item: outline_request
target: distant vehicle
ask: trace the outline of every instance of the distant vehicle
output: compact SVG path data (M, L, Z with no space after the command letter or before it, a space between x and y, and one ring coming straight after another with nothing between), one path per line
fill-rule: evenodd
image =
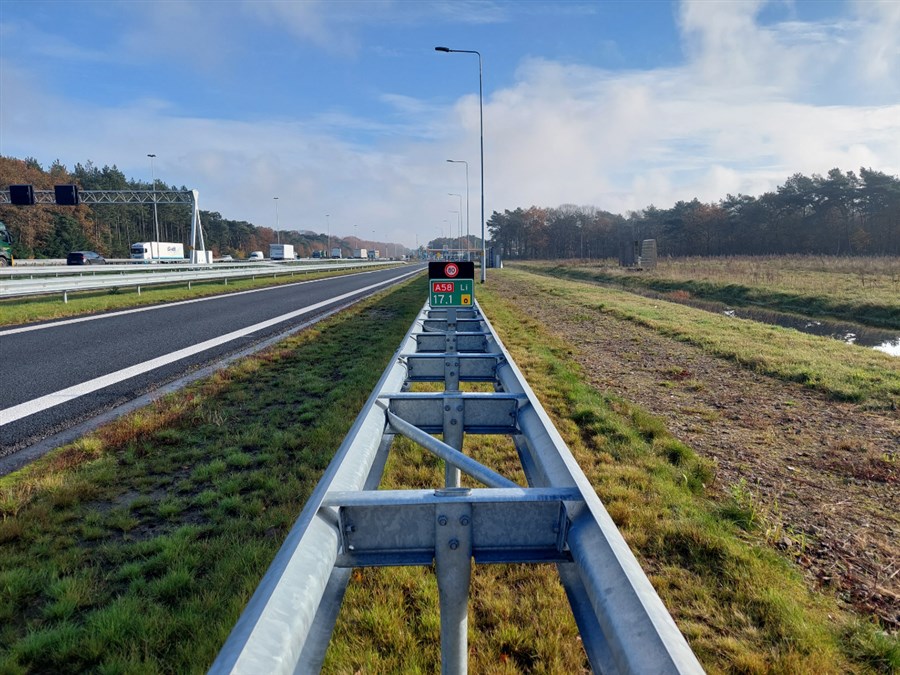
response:
M342 258L342 254L341 249L340 247L334 247L336 248L332 248L331 254L331 258L335 258L338 259Z
M368 258L371 260L379 259L380 257L380 251L375 249L372 249L368 251Z
M76 251L74 252L70 252L67 257L67 265L88 265L105 264L106 262L102 256L93 251Z
M8 266L14 263L11 247L12 240L4 222L0 221L0 267Z
M353 257L357 259L364 259L368 258L368 253L367 249L363 248L354 249L353 253Z
M270 244L270 259L275 260L294 260L295 258L294 246L289 244Z
M140 242L132 244L130 251L132 260L140 260L148 262L184 262L185 258L183 244L179 243L165 242Z
M224 255L218 260L221 262L233 262L234 258L230 255Z
M317 250L315 250L314 252L313 250L311 257L314 259L318 259L322 257L325 257L321 254L324 253Z
M254 251L249 254L248 260L253 261L262 261L265 259L262 251Z

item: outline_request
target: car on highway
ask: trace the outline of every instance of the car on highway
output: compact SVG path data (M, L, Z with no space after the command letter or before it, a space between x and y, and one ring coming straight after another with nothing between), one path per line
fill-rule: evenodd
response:
M223 255L219 260L219 262L233 262L234 258L230 255Z
M67 256L67 265L88 265L105 264L106 260L99 253L92 251L72 251Z
M254 251L249 254L248 260L253 261L261 261L265 259L262 251Z

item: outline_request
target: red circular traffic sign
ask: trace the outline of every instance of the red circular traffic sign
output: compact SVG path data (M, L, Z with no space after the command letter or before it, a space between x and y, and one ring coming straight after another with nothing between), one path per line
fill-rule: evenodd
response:
M452 278L456 277L459 273L459 268L455 263L450 263L445 266L445 273L448 278Z

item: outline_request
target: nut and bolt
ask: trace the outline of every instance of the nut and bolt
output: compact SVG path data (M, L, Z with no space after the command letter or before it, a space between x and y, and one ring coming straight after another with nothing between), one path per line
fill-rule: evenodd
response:
M438 524L442 526L446 526L448 522L448 518L444 515L440 515L438 518Z
M448 543L449 548L452 550L456 550L459 546L459 541L456 539L451 539Z

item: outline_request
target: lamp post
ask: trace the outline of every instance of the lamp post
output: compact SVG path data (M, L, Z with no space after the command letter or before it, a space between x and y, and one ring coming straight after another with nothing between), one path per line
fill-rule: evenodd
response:
M153 210L156 242L159 243L159 230L157 212L157 206L155 190L155 179L154 162L155 154L147 154L148 158L150 158L152 185Z
M481 275L481 283L485 283L486 279L486 251L485 228L484 201L484 144L483 121L483 92L482 59L480 52L473 50L464 50L452 49L445 47L435 47L435 51L447 53L466 53L478 55L479 67L479 100L480 122L480 150L481 172L481 228L482 248Z
M275 209L275 226L277 241L278 244L280 244L280 233L279 229L278 206L278 201L279 197L274 197Z
M469 192L468 161L460 160L447 159L446 161L450 163L462 163L465 165L466 187L466 260L470 260L471 257L470 252L470 230L469 223L470 225Z

